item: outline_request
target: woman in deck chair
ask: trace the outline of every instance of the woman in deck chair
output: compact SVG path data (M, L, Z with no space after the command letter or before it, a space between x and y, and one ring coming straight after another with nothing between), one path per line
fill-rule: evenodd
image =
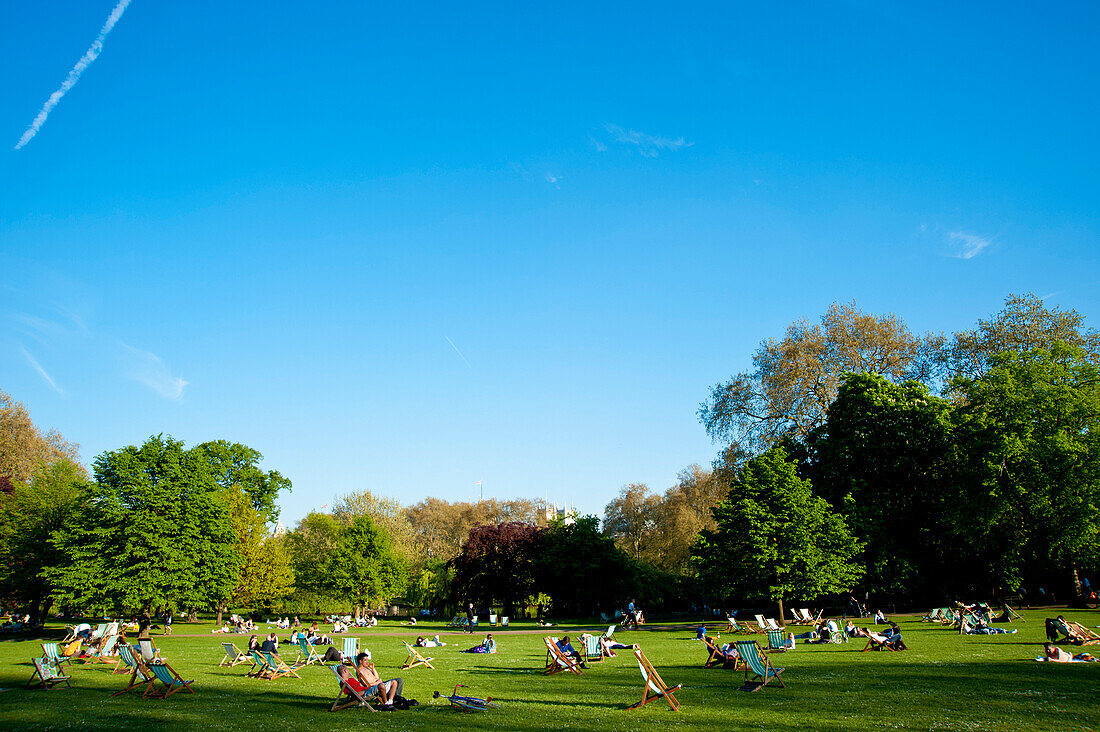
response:
M602 653L606 656L614 658L617 654L613 651L622 649L631 650L641 649L639 644L625 644L612 640L605 636L600 636L599 642Z

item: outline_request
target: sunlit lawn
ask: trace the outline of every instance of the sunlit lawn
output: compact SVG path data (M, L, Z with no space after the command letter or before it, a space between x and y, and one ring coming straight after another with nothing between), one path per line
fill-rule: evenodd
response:
M248 667L218 668L223 638L244 646L248 637L211 635L209 625L176 624L174 637L154 637L169 663L187 679L194 679L195 695L177 694L166 700L142 700L137 692L111 699L110 693L124 686L129 676L111 675L107 665L79 666L72 671L74 689L27 690L23 688L32 671L30 657L41 654L40 639L0 640L0 729L82 727L143 729L153 723L180 728L239 729L270 728L335 730L367 725L390 729L419 729L453 725L473 729L713 729L723 727L758 729L859 729L877 727L908 729L1100 729L1100 664L1042 664L1031 661L1042 649L1044 611L1028 611L1017 635L960 636L950 629L905 618L901 623L910 652L861 654L864 643L855 640L843 645L807 646L773 657L785 670L786 689L768 688L756 693L738 692L744 673L701 667L706 654L689 629L617 632L623 642L638 642L669 684L683 684L681 713L672 713L662 701L631 712L623 709L641 697L641 678L629 650L592 667L581 676L544 676L542 635L515 632L534 629L532 624L513 624L511 633L496 631L500 653L490 656L458 653L482 637L450 632L440 624L423 623L414 630L383 621L378 628L359 632L385 677L404 675L406 697L418 699L422 706L404 712L378 713L357 709L328 712L337 689L331 670L317 665L300 670L303 679L259 680L244 677ZM441 632L449 646L429 650L436 668L397 671L406 653L395 633L411 636ZM467 684L470 695L491 695L502 707L482 714L463 714L432 698L432 690L450 691L455 683ZM1100 622L1100 612L1072 611L1066 615L1092 628ZM575 635L580 626L566 625L545 633ZM297 655L286 649L287 661Z

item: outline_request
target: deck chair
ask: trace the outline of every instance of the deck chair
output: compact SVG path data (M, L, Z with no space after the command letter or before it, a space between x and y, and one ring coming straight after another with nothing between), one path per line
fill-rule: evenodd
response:
M744 665L738 656L731 656L723 652L718 645L718 639L710 636L704 636L703 640L709 653L707 660L704 664L703 668L714 668L719 667L729 669L736 669Z
M103 623L98 625L96 629L92 633L88 641L92 642L104 636L105 632L107 628L108 624Z
M613 625L609 625L606 631L603 635L604 638L611 639L617 627L614 623Z
M71 658L62 655L59 644L55 642L42 644L44 658L52 663L59 671L63 668L63 664L72 662Z
M605 613L601 612L600 615L601 622L602 622L606 623L611 621L611 617L610 619Z
M768 652L784 652L789 649L784 631L779 630L768 630Z
M1083 645L1091 645L1100 644L1100 636L1082 624L1072 621L1065 621L1069 628L1072 629L1077 636L1083 639ZM1067 633L1067 638L1071 635Z
M146 664L150 664L163 661L159 650L151 639L139 639L138 645L142 659Z
M351 687L339 674L338 665L332 665L331 668L339 683L339 692L329 711L335 711L354 706L368 709L373 712L378 711L369 705L370 700L376 698L380 691L380 687L374 687L373 692L369 691L365 694L361 694Z
M581 636L585 645L582 650L584 654L586 663L598 662L602 662L604 655L600 643L600 637L586 633Z
M501 620L501 626L504 627L508 627L509 625L509 616L503 616Z
M931 611L921 618L921 622L935 622L941 620L941 608L933 608Z
M353 665L358 654L358 637L345 637L343 640L343 646L342 653L344 662Z
M268 668L271 673L269 680L293 675L296 678L301 678L297 671L302 665L297 663L293 665L289 665L277 654L266 652L261 652Z
M63 645L71 642L76 639L76 625L66 625L66 634L64 638L60 641ZM1 618L0 622L2 622Z
M193 694L196 692L190 687L194 680L184 680L174 669L162 662L149 663L149 669L155 678L147 686L143 693L143 698L166 699L175 693L185 690ZM156 685L158 680L161 685Z
M643 681L643 695L641 701L627 707L628 710L637 709L651 702L662 698L667 701L672 710L680 711L680 704L673 694L682 688L682 684L670 687L665 683L641 650L634 650L633 652L638 662Z
M224 659L217 665L221 666L232 667L241 664L250 662L249 656L238 649L233 643L224 642L220 644L225 652Z
M52 662L47 659L35 658L31 660L35 669L26 686L27 689L38 688L50 689L57 685L62 683L71 688L70 680L71 676L62 674L59 668Z
M401 668L404 670L423 665L431 669L434 669L430 662L435 658L426 658L420 654L419 650L406 641L402 641L407 651L407 656Z
M107 636L98 649L93 649L91 653L81 658L82 663L98 662L107 663L117 663L117 659L108 657L115 652L119 637L118 635Z
M742 622L737 621L734 617L727 617L728 623L727 631L745 635L752 634L756 634L762 632L750 622L746 621Z
M768 618L766 620L766 626L767 630L783 630L784 628L776 619Z
M564 671L568 671L579 676L582 672L578 661L564 654L558 646L556 638L547 637L543 639L547 648L547 662L546 667L543 672L546 675L552 675Z
M755 640L743 640L736 642L738 653L745 664L745 690L757 691L763 688L773 679L779 682L781 688L786 688L781 675L785 669L772 666L769 656L765 655ZM750 687L749 673L752 673L755 684Z
M876 651L886 650L889 651L897 651L898 649L893 647L891 639L884 635L872 631L868 637L868 642L861 652L865 652L869 650Z
M490 614L489 617L489 622L491 627L496 627L497 621L497 617L499 617L495 614Z
M466 626L468 622L467 616L463 615L456 615L448 624L449 627L462 628Z
M119 645L119 655L127 670L132 674L127 686L111 695L113 697L122 695L142 685L150 685L155 677L142 660L139 653L135 653L132 646L126 645Z
M315 647L303 636L299 635L297 640L297 644L299 648L299 654L295 664L297 666L306 666L312 663L322 663L323 659L316 651Z

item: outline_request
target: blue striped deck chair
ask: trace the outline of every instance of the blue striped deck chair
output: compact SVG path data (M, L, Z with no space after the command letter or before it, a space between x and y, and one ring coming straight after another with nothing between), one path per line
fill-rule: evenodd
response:
M768 650L771 652L784 652L789 649L787 643L787 639L784 632L779 630L768 630Z
M258 650L249 651L253 661L253 666L246 675L246 676L268 680L273 679L276 673L276 669L270 666L264 655Z
M670 687L665 683L641 650L633 650L634 655L637 659L644 684L642 700L627 707L628 710L636 709L658 699L665 699L674 711L680 711L680 704L673 693L681 689L682 684Z
M55 642L51 642L42 644L45 659L49 660L60 671L63 667L63 663L71 663L71 658L65 657L61 652L59 648L59 644Z
M250 659L248 655L242 652L232 643L222 641L221 645L225 653L225 655L222 660L218 665L221 667L225 666L232 667L240 664L249 663Z
M355 660L358 653L358 637L345 637L343 640L343 648L342 653L344 662L353 665L355 664Z
M604 657L600 642L600 638L592 634L585 634L581 636L584 643L583 652L587 663L597 662L601 662Z
M47 659L39 658L33 658L32 661L35 669L31 677L26 686L27 689L36 688L43 688L48 690L57 685L62 683L71 688L70 680L71 676L62 674L55 664Z
M296 663L294 666L289 665L277 654L266 652L261 652L271 675L268 680L279 678L286 676L292 675L297 678L301 678L296 671L302 666Z
M300 650L298 658L295 662L295 665L308 665L312 663L322 663L323 659L316 651L315 647L303 636L299 635L297 643Z
M401 668L403 670L423 665L431 669L434 669L430 662L435 658L424 658L417 649L406 641L402 641L407 651L407 656Z
M339 693L329 711L336 711L350 707L366 708L373 712L377 710L370 706L368 702L376 697L380 691L380 685L374 686L363 695L350 686L340 674L340 664L329 666L337 678L339 685Z
M135 655L132 645L119 645L119 655L127 670L131 672L131 677L127 686L111 695L113 697L124 694L144 684L148 686L155 678L152 673L141 660L140 655Z
M119 635L112 635L104 639L99 648L93 649L90 654L86 655L81 659L83 663L95 662L110 663L117 663L117 659L110 658L116 651L116 647L119 639Z
M755 640L742 640L736 642L738 654L746 664L745 675L745 685L743 689L749 691L758 691L768 684L772 679L778 681L781 687L786 688L781 676L784 669L774 667L771 663L766 654L764 654ZM754 674L753 683L750 687L749 673Z
M501 620L501 626L504 627L508 627L509 625L509 616L503 616Z
M190 687L194 680L184 680L169 666L162 662L154 662L148 666L155 679L150 682L143 693L143 698L166 699L174 693L185 690L193 694L196 692ZM156 681L161 682L160 686L156 685Z
M489 623L491 627L496 627L498 615L490 613L489 617Z

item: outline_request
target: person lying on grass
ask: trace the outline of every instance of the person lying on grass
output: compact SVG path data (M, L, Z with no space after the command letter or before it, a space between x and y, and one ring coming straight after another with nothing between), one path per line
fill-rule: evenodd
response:
M447 644L441 641L438 634L431 638L425 638L422 636L418 637L415 645L418 647L435 647L446 646Z
M640 649L640 644L627 645L611 640L604 636L599 639L601 651L605 656L612 657L616 657L615 650L624 649L633 650Z
M982 635L997 634L1013 634L1017 632L1017 629L1007 630L1003 628L997 628L988 626L984 620L980 620L976 625L971 625L968 621L964 619L961 626L961 632L964 634L978 634Z
M461 651L465 653L496 653L496 645L491 633L487 634L483 643L477 646Z
M399 678L383 681L380 677L371 659L371 654L369 650L364 650L358 654L355 660L356 666L355 672L358 679L368 692L373 693L377 688L380 700L387 706L392 706L394 698L399 694L404 682Z
M1090 654L1084 653L1073 655L1049 642L1044 644L1044 655L1035 659L1038 661L1043 661L1063 663L1076 662L1093 662L1098 660Z

